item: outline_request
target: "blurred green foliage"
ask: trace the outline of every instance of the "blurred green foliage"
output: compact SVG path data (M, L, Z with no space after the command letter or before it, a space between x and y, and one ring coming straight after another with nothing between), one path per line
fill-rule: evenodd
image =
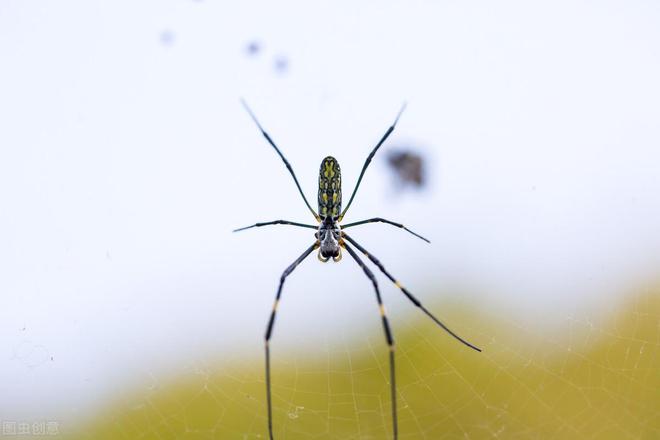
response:
M478 329L478 334L463 334L469 339L481 343L485 353L479 354L465 349L425 320L416 319L413 326L397 325L400 439L560 438L565 439L660 439L660 297L658 289L635 297L617 316L595 326L587 322L574 322L569 332L556 338L527 334L510 321L500 321L461 311L442 312L449 322L460 322L463 329ZM285 359L275 356L273 382L276 439L389 439L391 426L386 351L380 333L364 340L345 346ZM259 359L226 361L154 389L135 393L105 411L71 439L267 439L263 360Z

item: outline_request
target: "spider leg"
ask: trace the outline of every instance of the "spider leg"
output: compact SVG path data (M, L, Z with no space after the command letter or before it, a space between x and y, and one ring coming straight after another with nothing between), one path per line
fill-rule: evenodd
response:
M273 220L275 221L255 223L256 224L240 228L233 230L233 232L237 232L255 227L260 227L270 225L280 224L285 225L290 225L314 229L318 229L317 226L299 223L286 220Z
M340 226L344 229L355 226L369 223L380 222L389 224L402 229L423 240L430 244L430 241L424 237L418 234L407 228L402 224L393 222L389 220L378 217L373 218L355 222Z
M457 340L469 347L481 353L481 349L463 339L451 330L443 323L438 319L414 296L404 287L389 273L378 259L372 255L354 240L343 232L341 236L353 245L373 262L380 270L384 274L404 293L409 300L419 308L438 325Z
M269 341L272 335L276 314L280 299L284 282L287 276L314 250L319 246L318 240L316 242L301 254L292 264L287 267L281 276L279 285L266 331L265 336L265 360L266 378L267 396L268 424L269 436L271 440L273 440L272 415L272 402L271 395L270 372L270 358Z
M390 377L392 409L393 437L396 440L398 436L397 402L396 397L395 366L395 357L394 359L395 347L394 341L381 297L377 281L372 271L368 268L351 247L342 242L342 246L346 249L351 256L363 270L372 283L375 291L385 335L389 349Z
M275 150L282 160L290 173L305 203L316 219L320 220L319 216L312 208L308 202L303 192L296 176L290 164L269 135L263 128L250 108L244 99L241 98L241 103L257 126L265 138Z
M375 147L372 150L365 161L357 182L352 194L350 198L348 203L339 217L337 221L341 221L351 204L354 198L359 187L364 174L370 163L377 151L384 142L394 130L397 123L401 115L406 107L406 103L404 102L393 123L387 130Z

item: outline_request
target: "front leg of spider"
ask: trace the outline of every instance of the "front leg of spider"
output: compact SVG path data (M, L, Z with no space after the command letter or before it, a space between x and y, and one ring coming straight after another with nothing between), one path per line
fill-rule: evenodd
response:
M269 342L271 338L277 311L281 296L283 285L288 275L290 275L297 266L319 246L318 240L311 246L290 265L286 269L281 276L279 285L266 331L265 336L265 359L266 377L267 399L268 421L268 427L270 439L273 440L272 411L271 383L270 378L270 353Z
M353 245L376 265L383 274L394 283L395 286L416 306L420 309L438 325L453 337L460 342L476 351L481 352L482 350L464 339L450 329L441 321L432 314L423 304L386 270L382 263L374 256L343 231L341 237Z
M371 282L374 288L387 344L389 348L390 385L391 400L392 408L392 422L393 434L394 440L398 438L397 402L396 395L395 368L395 346L392 333L382 300L377 281L374 275L371 271L348 244L344 243L342 245L362 269Z

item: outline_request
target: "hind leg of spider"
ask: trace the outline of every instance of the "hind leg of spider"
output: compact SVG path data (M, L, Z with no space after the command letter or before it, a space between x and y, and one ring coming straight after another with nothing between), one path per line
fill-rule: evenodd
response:
M266 140L273 147L284 163L286 167L291 175L302 197L304 202L310 211L317 220L320 220L320 216L316 213L307 200L302 190L294 171L292 167L288 161L280 150L276 145L268 133L266 132L245 100L241 98L241 103Z
M352 248L345 243L341 244L362 269L367 276L371 281L375 290L383 327L387 343L389 347L390 380L391 390L392 413L393 435L394 440L398 439L397 403L396 394L395 369L395 346L394 341L383 303L381 297L377 281L374 275L359 257Z
M414 296L404 287L389 273L378 259L372 255L354 240L346 234L342 232L342 237L353 245L376 265L380 270L384 274L400 289L409 300L419 308L439 326L461 343L481 353L482 350L459 336L450 329L442 322L437 318Z
M257 223L253 225L248 226L239 228L232 231L232 232L236 232L248 229L255 227L260 227L270 225L282 224L283 225L290 225L294 226L314 229L318 229L318 226L311 225L294 222L286 220L273 220L275 221Z
M267 399L268 426L269 436L270 440L273 440L272 411L271 384L270 379L270 355L269 342L272 335L276 314L280 299L284 282L287 276L314 250L319 246L318 240L298 257L282 274L270 317L265 334L265 363L266 377Z
M402 224L378 217L354 222L341 226L342 230L351 227L369 223L380 222L392 225L396 227L400 228L425 241L430 244L430 241L424 237L414 232L406 227Z
M357 192L361 182L364 174L370 163L377 151L394 130L399 119L406 107L405 101L391 126L387 130L375 147L372 150L365 161L355 187L350 198L348 203L338 218L339 222L344 216L351 204Z

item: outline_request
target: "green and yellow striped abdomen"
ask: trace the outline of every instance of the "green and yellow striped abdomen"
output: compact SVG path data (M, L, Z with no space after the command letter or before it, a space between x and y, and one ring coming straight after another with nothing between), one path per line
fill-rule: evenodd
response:
M339 164L335 158L329 156L324 158L321 164L319 174L318 207L318 212L321 218L331 217L336 218L341 214L341 172Z

